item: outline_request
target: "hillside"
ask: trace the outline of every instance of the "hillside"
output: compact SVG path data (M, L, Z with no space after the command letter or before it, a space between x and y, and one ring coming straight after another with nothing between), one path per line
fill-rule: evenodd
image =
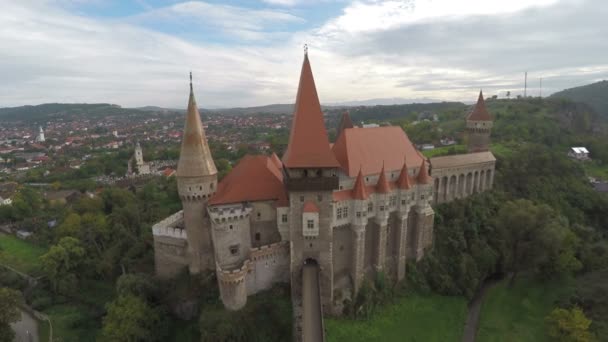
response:
M33 106L29 105L17 107L4 108L0 108L0 119L4 121L44 121L53 118L61 117L66 119L84 116L88 118L97 118L110 116L139 115L150 112L129 108L124 108L114 104L107 104L103 103L97 104L70 104L53 103Z
M568 89L552 94L551 97L556 98L563 98L578 102L586 103L590 106L599 114L607 118L608 118L608 81L604 80L599 82L583 86Z

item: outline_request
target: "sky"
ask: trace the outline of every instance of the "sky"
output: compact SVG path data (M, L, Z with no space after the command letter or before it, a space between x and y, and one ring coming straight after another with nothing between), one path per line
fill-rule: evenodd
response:
M571 87L608 79L608 0L354 0L240 0L236 1L120 0L0 0L0 107L56 102L63 103L113 103L128 107L153 105L174 108L186 108L189 85L188 72L193 72L195 94L199 106L208 108L253 106L275 103L293 103L306 43L321 103L388 98L451 100L473 102L481 88L485 95L514 96L523 92L524 72L528 71L528 94L538 96L541 76L543 95Z

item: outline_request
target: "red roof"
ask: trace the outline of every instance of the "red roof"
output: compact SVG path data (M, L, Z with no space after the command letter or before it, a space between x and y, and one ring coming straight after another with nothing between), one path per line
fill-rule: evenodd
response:
M428 171L425 160L423 159L421 166L418 173L417 182L420 184L429 184L432 182L432 178L429 176Z
M492 118L487 110L483 96L482 91L480 91L477 103L474 108L469 115L468 114L467 120L478 121L490 121L493 119Z
M355 184L352 190L352 196L354 199L363 200L367 199L369 195L368 194L364 180L360 169Z
M337 132L337 135L340 135L343 130L347 128L353 128L354 126L351 119L348 111L344 111L341 117Z
M310 201L306 201L304 204L303 208L303 212L308 213L317 213L319 212L319 208L318 207L315 203Z
M364 176L378 174L384 162L385 166L387 172L401 170L403 165L403 155L412 163L420 163L423 159L418 153L403 130L397 126L384 126L386 127L364 128L355 128L345 129L333 146L333 151L342 168L349 177L355 177L360 168Z
M217 191L209 201L210 205L235 203L252 201L271 200L278 200L277 206L282 206L288 203L287 196L283 182L283 174L271 157L260 155L245 155L232 170L218 185Z
M329 146L329 142L321 108L316 89L312 72L307 54L306 53L302 67L298 91L294 110L293 119L288 145L285 153L282 159L286 167L291 168L320 167L340 167Z
M385 169L383 164L378 181L377 186L376 184L376 189L378 193L388 193L392 190L391 189L386 178Z
M411 189L413 182L408 172L407 163L405 159L404 161L403 167L402 169L399 177L397 181L397 186L401 189Z

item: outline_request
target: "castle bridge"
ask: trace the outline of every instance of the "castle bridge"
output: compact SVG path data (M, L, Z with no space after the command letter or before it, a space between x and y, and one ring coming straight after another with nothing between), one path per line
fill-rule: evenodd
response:
M325 337L320 293L319 274L319 267L316 261L312 259L307 259L302 269L302 307L303 311L302 334L302 342L325 342Z

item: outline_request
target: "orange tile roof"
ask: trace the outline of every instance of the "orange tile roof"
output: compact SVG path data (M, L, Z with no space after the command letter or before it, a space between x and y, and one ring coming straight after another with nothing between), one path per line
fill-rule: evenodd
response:
M425 162L424 158L420 167L417 179L418 184L429 184L432 182L432 178L429 176L428 171L426 164L426 160Z
M386 170L388 172L401 170L403 165L403 158L405 155L410 163L420 163L423 159L412 144L403 130L397 126L383 126L385 127L365 128L355 128L345 129L336 142L333 147L333 151L341 166L345 173L350 177L355 177L360 167L364 176L380 173L384 161Z
M409 175L407 166L407 162L404 158L404 163L399 177L396 183L397 187L401 189L411 189L413 182L410 175Z
M283 206L288 203L287 196L283 182L283 177L282 170L278 168L275 162L273 162L271 157L260 155L245 155L232 170L218 185L217 191L209 201L210 205L224 204L265 200L277 200L277 206Z
M318 207L315 203L310 201L306 201L304 204L303 208L303 212L308 213L317 213L319 212L319 208Z
M329 141L316 89L312 72L307 54L306 54L303 62L295 105L291 130L288 145L282 160L286 167L291 168L320 167L340 167L329 146Z
M341 117L337 132L338 137L344 129L349 128L354 128L354 126L348 111L344 111Z
M482 91L480 91L479 95L478 100L474 108L469 115L468 114L467 120L478 121L492 121L492 118L487 110L483 96Z
M364 200L368 198L368 191L367 193L365 182L363 181L363 177L361 171L360 169L355 184L352 190L352 197L359 200Z
M382 194L388 193L392 190L391 189L386 178L386 174L385 169L383 164L378 181L376 187L376 191L379 193L384 193Z

